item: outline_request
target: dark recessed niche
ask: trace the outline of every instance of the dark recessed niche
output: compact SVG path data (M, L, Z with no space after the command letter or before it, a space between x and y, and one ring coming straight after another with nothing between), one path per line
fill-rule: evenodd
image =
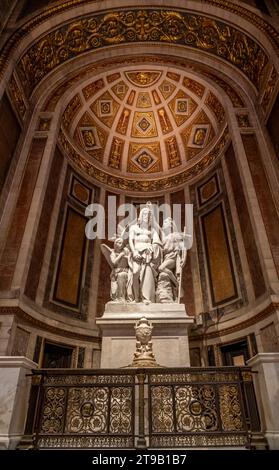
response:
M44 350L42 368L70 368L72 360L73 348L68 347L52 343L45 342Z

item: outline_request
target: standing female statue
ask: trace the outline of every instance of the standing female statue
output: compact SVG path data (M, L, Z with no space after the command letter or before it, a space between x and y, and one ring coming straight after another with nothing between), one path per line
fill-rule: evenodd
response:
M130 226L129 233L129 245L131 252L130 263L130 267L132 271L132 289L135 302L155 303L156 283L158 272L158 266L161 261L161 243L158 231L155 229L155 225L153 220L152 203L147 203L145 207L141 209L137 223Z
M146 304L153 303L168 303L179 302L182 295L182 270L186 261L187 249L191 247L192 235L179 232L172 218L165 218L162 230L153 218L152 205L149 201L141 210L138 219L125 227L121 235L115 241L113 249L102 243L101 249L112 269L111 276L111 299L115 302L142 302Z

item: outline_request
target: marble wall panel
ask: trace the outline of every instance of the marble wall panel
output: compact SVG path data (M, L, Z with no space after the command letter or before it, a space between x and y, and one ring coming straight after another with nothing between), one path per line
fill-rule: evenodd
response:
M238 167L234 152L233 146L231 144L226 153L225 157L233 191L237 211L244 245L255 295L256 299L263 294L266 289L258 251L255 240L254 233L248 208Z
M34 191L42 157L47 139L42 139L34 138L31 147L25 168L24 174L18 196L6 242L0 262L0 290L8 290L11 286L12 281L20 247L23 237L29 211Z
M278 274L279 276L279 246L278 242L279 226L279 218L269 185L264 166L262 161L261 154L256 136L253 134L243 134L242 139L245 150L251 173L254 185L266 230L273 258Z
M216 306L220 304L233 299L237 297L237 290L227 233L222 204L220 204L209 212L202 216L202 226L205 245L207 264L209 275L210 287L213 305Z
M50 171L44 200L39 221L36 238L35 241L30 265L27 278L25 290L25 295L34 301L39 283L40 275L43 263L49 228L53 207L56 196L59 178L61 171L63 160L63 156L57 147L56 149Z

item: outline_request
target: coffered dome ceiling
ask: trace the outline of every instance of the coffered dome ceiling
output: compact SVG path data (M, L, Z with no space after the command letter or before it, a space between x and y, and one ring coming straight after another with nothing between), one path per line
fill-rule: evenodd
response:
M175 68L134 64L96 76L93 80L81 88L68 104L63 114L62 127L64 136L75 151L89 166L119 177L124 176L133 180L158 179L166 175L172 176L179 173L201 161L216 146L225 128L225 110L215 95L207 86L191 76Z
M59 140L60 147L74 166L97 182L117 190L138 191L162 191L183 185L200 175L222 154L230 138L223 105L230 100L234 108L244 108L245 103L235 90L249 94L252 100L257 99L265 112L276 83L276 66L271 53L278 46L278 32L263 17L232 2L223 0L195 2L179 2L174 9L172 1L163 7L161 1L156 1L152 7L146 0L139 7L125 0L117 7L94 0L77 0L66 2L55 2L54 6L28 18L28 14L37 8L22 10L22 24L8 40L3 51L1 66L5 68L13 55L16 68L8 86L19 108L19 114L24 118L28 99L35 102L38 96L45 95L43 112L54 112L57 105L65 104ZM19 97L18 82L24 90L23 96ZM50 2L43 0L42 6ZM100 11L100 3L105 4Z

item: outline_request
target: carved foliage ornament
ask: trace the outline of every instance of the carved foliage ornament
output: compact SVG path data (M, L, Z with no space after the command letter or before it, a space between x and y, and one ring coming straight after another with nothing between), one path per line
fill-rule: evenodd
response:
M224 59L237 67L259 88L262 72L268 60L267 56L261 47L247 35L224 23L204 16L191 14L189 12L147 9L146 10L118 11L94 15L60 27L46 35L29 48L18 64L18 72L24 87L30 95L36 85L51 71L68 60L80 54L107 46L140 42L178 44L202 50Z

